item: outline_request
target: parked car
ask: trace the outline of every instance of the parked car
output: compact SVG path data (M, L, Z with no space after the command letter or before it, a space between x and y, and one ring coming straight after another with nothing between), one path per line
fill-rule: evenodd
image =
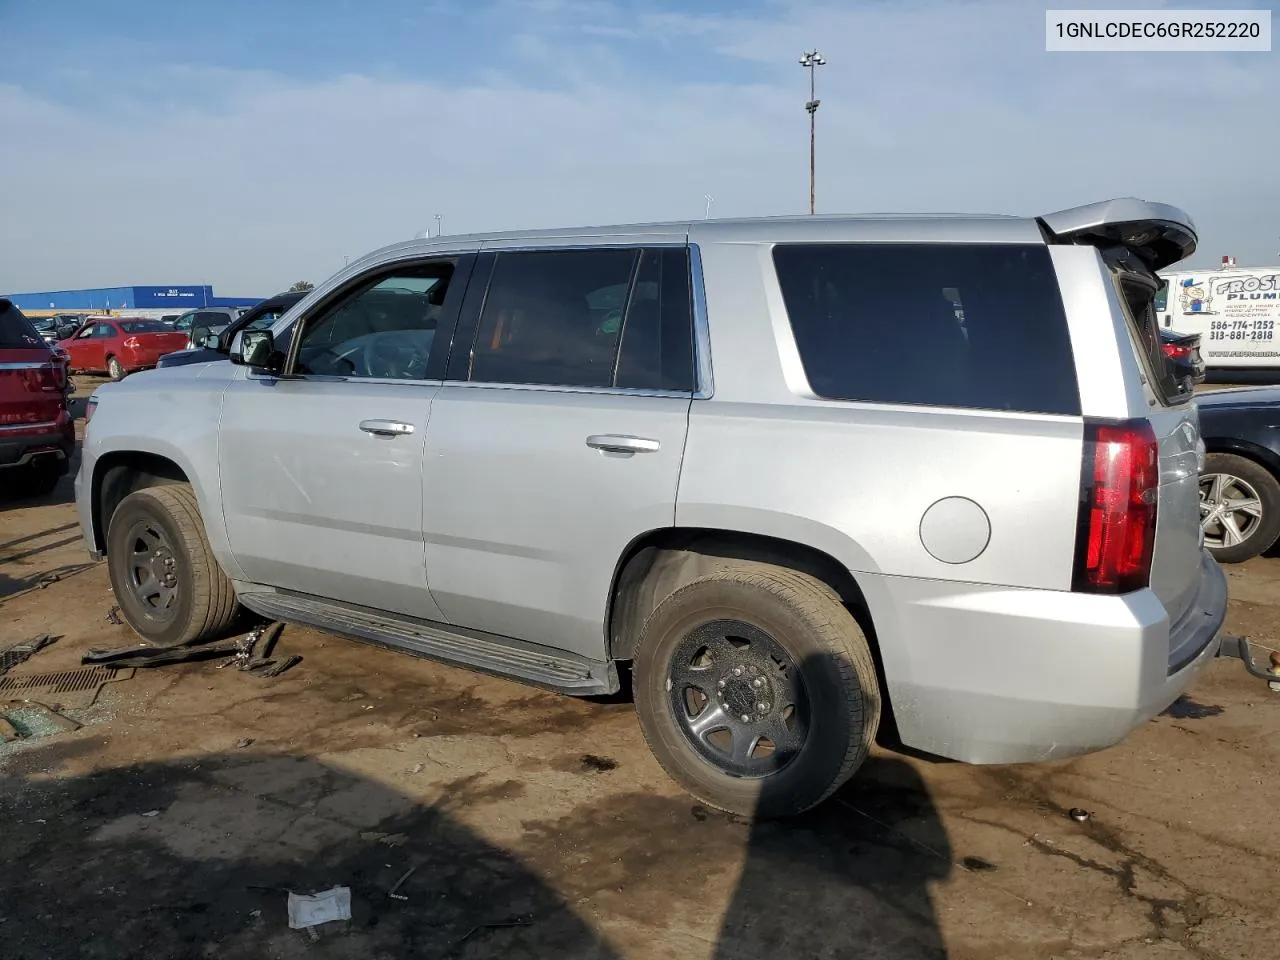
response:
M57 345L67 352L72 372L107 373L112 380L121 380L129 373L154 367L159 357L180 347L186 340L187 335L173 330L159 320L120 318L91 320L72 336Z
M140 636L159 645L194 643L226 631L238 607L579 695L617 691L620 663L631 663L635 707L643 733L665 770L705 804L754 816L792 815L825 799L865 760L884 711L907 747L973 763L1049 760L1104 748L1170 705L1219 651L1226 577L1200 545L1197 408L1155 336L1154 272L1195 250L1194 226L1177 208L1121 199L1035 218L790 218L686 223L409 241L369 255L271 328L240 333L226 363L168 369L98 389L76 482L79 523L94 555L105 556L121 613Z
M203 307L198 309L185 312L173 322L172 329L187 333L188 337L183 349L190 349L196 345L194 335L202 328L201 338L209 333L219 333L245 312L245 308L233 307Z
M1189 379L1193 385L1203 383L1206 378L1206 367L1201 354L1200 345L1200 334L1180 334L1164 328L1159 328L1162 349L1172 364L1176 377Z
M1280 387L1244 388L1206 391L1198 396L1201 430L1208 456L1200 478L1201 514L1206 546L1221 563L1238 563L1259 555L1271 548L1280 536Z
M231 340L240 330L269 328L281 316L307 295L308 291L283 293L262 301L218 333L209 333L200 338L193 333L194 346L160 357L157 367L170 367L221 360L226 360Z
M65 359L56 353L15 305L6 299L0 299L0 493L10 496L37 496L47 494L67 472L75 441L73 420L68 407L66 388L68 381Z

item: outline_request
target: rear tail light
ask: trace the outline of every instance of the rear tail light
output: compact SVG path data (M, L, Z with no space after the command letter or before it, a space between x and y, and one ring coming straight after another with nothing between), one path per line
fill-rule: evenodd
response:
M1163 343L1163 350L1167 357L1174 359L1185 359L1191 356L1193 351L1191 347L1187 346L1170 343Z
M1146 419L1116 423L1086 421L1084 458L1073 583L1073 591L1118 594L1148 587L1154 548L1159 482L1159 445L1152 426Z
M87 427L95 412L99 401L97 397L91 395L86 401L84 419Z

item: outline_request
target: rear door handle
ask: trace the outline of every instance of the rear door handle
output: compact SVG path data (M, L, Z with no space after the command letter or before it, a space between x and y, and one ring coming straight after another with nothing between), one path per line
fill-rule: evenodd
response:
M656 452L660 450L660 441L650 438L622 435L592 435L587 437L586 442L587 446L606 452L629 453Z
M413 434L415 427L411 424L387 420L364 420L359 423L359 430L376 436L391 437Z

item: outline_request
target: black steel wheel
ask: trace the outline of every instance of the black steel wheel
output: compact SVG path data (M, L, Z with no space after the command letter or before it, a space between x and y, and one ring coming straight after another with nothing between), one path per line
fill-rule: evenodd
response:
M794 815L819 803L845 782L865 759L879 726L880 698L874 661L862 629L831 589L813 578L786 568L743 561L691 581L662 601L647 619L637 645L633 685L637 715L646 740L664 769L691 794L712 807L759 818Z
M790 653L778 641L753 624L737 620L713 620L693 630L682 639L671 657L667 685L670 709L693 749L716 768L736 777L765 777L780 771L802 751L808 732L809 703L802 676Z
M187 484L170 484L141 489L123 498L110 518L107 537L107 559L112 589L126 622L144 639L163 645L194 643L219 637L233 621L237 607L231 583L219 567L206 538L194 492Z

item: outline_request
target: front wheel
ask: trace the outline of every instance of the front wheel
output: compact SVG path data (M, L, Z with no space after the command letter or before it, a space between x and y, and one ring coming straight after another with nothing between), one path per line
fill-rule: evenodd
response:
M126 372L123 366L115 356L107 358L107 371L111 380L116 381L120 381L126 376Z
M765 564L741 563L698 579L678 589L655 609L642 628L634 668L635 705L644 737L664 769L689 792L712 807L757 818L795 815L821 802L847 780L862 763L874 741L880 714L880 696L874 662L864 632L833 592L817 580L794 571Z
M112 588L125 620L141 637L158 645L190 644L217 638L229 627L238 609L231 583L219 566L208 543L193 490L187 484L172 484L141 489L123 498L110 519L107 538L107 557Z
M1271 547L1280 535L1280 483L1272 473L1255 461L1234 454L1213 453L1208 455L1200 480L1200 514L1206 548L1222 563L1238 563L1259 555Z

